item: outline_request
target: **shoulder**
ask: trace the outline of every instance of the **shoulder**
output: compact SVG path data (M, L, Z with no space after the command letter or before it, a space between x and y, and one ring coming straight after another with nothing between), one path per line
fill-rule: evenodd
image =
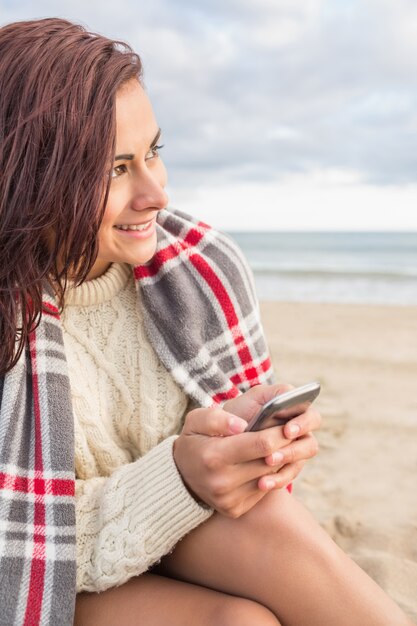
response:
M235 241L227 234L217 229L198 218L174 208L169 208L160 212L158 216L158 222L160 229L161 243L175 242L182 247L190 249L194 248L196 253L200 253L215 260L216 257L227 266L233 263L247 268L247 263L241 250Z
M248 310L258 307L253 275L243 254L236 242L228 235L197 218L176 209L170 208L161 211L158 217L158 251L151 263L156 273L163 265L166 269L178 267L178 261L189 266L209 285L211 290L221 299L236 298L246 304L242 304L243 309Z

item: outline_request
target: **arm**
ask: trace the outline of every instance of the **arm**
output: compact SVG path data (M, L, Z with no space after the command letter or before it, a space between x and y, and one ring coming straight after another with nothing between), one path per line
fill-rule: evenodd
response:
M99 477L76 481L77 576L77 591L102 591L110 587L120 585L133 576L141 574L171 550L182 537L209 517L212 511L197 504L184 485L173 459L172 448L176 437L172 436L161 443L140 459L119 468L109 477Z

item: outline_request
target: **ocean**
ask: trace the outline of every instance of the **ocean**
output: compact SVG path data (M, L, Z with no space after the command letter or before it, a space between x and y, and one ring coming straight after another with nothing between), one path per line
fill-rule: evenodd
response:
M258 296L262 300L360 303L402 305L417 305L417 233L380 232L229 232L242 249L254 273Z

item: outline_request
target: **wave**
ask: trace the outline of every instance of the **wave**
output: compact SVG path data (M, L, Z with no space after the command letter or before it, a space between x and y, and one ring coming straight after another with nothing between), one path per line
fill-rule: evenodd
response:
M284 267L268 265L264 265L250 264L255 275L283 276L304 278L339 279L343 278L350 279L367 279L371 280L380 279L392 281L410 281L417 280L417 268L405 268L400 270L394 269L390 269L348 268L319 268L297 267Z

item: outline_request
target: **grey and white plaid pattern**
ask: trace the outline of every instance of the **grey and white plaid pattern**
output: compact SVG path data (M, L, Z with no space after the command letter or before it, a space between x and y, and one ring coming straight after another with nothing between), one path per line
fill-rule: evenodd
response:
M50 289L46 286L42 319L16 366L0 380L0 626L70 626L73 622L75 595L75 531L73 418L70 387L58 309ZM180 212L164 210L158 216L158 249L151 262L133 269L149 338L160 359L189 396L198 404L207 406L237 395L254 384L272 381L272 371L263 334L251 275L238 248L226 237Z
M0 406L0 483L1 487L0 510L0 625L7 626L28 624L72 624L75 595L75 522L74 495L73 424L69 382L59 320L52 315L44 315L42 325L32 334L30 342L15 368L3 378Z

